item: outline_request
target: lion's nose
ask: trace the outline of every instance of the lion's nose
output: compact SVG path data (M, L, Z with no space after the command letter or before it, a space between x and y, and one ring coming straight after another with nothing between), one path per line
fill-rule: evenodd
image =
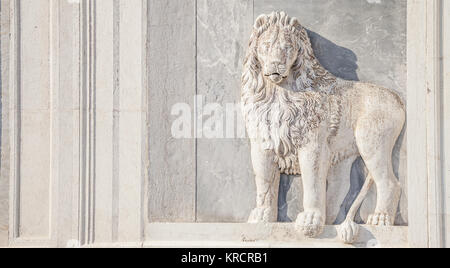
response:
M272 73L284 74L286 71L286 65L279 61L275 62L271 62L267 64L265 69L267 74L274 74Z
M279 73L284 73L286 71L286 67L284 63L280 62L274 62L272 66L272 69Z
M273 67L277 68L282 65L283 65L281 61L275 61L271 63Z
M281 64L277 66L278 71L282 73L286 71L286 66L283 64Z

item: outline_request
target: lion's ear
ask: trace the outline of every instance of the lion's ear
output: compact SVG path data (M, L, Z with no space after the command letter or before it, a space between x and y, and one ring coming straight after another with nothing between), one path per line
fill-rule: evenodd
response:
M290 25L297 29L301 28L301 25L299 21L296 17L292 17L294 18L291 18Z
M263 15L265 14L261 15L256 19L254 26L255 29L258 29L262 27L268 20L268 19L267 15Z

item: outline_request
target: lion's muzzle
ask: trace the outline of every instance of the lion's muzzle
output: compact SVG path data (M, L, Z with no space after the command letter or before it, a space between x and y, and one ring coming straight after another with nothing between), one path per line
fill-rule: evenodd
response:
M282 82L288 75L286 74L286 70L287 70L285 65L279 62L273 62L269 64L267 64L265 70L266 68L265 76L269 78L273 83L278 84Z

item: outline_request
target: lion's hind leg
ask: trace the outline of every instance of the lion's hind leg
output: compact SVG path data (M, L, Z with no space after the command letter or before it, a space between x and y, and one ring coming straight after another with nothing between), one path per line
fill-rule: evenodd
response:
M359 120L355 133L357 145L361 155L375 183L377 191L377 203L375 212L369 218L367 224L373 225L386 226L393 225L400 197L401 189L399 182L393 171L392 158L392 153L394 145L399 135L401 130L398 125L389 118L384 117L379 114L375 116L370 116Z

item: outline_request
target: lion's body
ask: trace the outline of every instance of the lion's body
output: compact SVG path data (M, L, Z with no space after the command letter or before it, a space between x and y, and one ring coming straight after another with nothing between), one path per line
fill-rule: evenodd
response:
M252 156L258 192L257 207L250 217L249 222L276 221L279 173L302 174L305 210L296 220L307 236L315 236L319 234L325 222L332 223L345 196L333 192L336 188L349 186L351 164L357 156L361 156L377 186L378 198L377 208L369 223L377 225L392 225L399 198L400 189L392 169L391 155L395 143L405 123L405 109L400 97L391 90L365 83L345 81L335 77L323 68L315 57L306 31L295 18L291 18L283 13L274 13L269 16L261 16L256 22L244 68L242 83L243 110L246 121L248 133L251 138ZM352 230L349 226L346 231Z

